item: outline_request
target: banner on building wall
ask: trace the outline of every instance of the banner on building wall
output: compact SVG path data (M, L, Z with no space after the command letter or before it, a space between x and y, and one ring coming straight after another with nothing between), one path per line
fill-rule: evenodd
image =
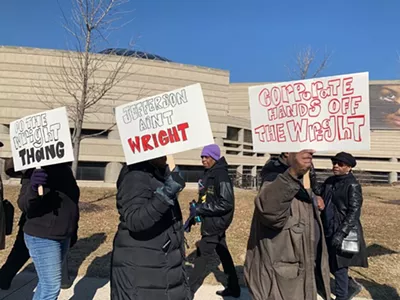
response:
M65 107L61 107L53 110L46 111L25 117L10 123L10 139L15 171L18 171L62 163L70 162L74 160L70 131L67 113Z
M360 73L271 84L249 87L249 98L253 145L254 151L275 153L284 152L294 152L304 149L313 149L317 151L343 151L370 150L370 122L369 89L368 72Z
M205 146L214 142L211 128L200 83L189 86L116 107L115 111L117 124L121 141L127 164L131 164L163 156L181 152Z
M370 84L370 101L371 123L371 129L384 130L400 130L400 83L395 83L391 82Z

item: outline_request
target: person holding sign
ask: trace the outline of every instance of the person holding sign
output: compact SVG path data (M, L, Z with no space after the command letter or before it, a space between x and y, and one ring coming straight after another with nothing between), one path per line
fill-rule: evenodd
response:
M330 299L330 284L327 247L325 243L316 240L320 232L323 237L322 225L317 208L313 203L309 193L303 186L301 179L311 168L314 150L304 150L296 153L289 153L288 160L289 168L282 174L278 175L274 181L263 184L255 200L255 207L247 249L244 271L245 281L254 300L280 299L285 300L300 299L317 300L317 282L323 286L323 295L326 299ZM317 281L317 276L321 276L321 280Z
M18 201L19 207L26 216L26 220L23 228L24 232L24 239L38 275L38 284L34 295L33 300L56 300L60 292L62 273L62 265L67 253L71 238L77 230L79 215L78 203L80 195L80 191L71 169L67 163L45 166L41 169L29 169L23 173L21 184L21 189ZM38 190L39 186L43 186L43 195L39 195Z
M193 294L200 287L204 279L207 264L212 254L217 253L222 263L225 272L228 276L228 285L225 290L216 292L219 296L226 297L231 296L236 298L240 297L241 291L233 260L229 251L226 241L226 231L232 222L234 213L234 193L233 186L228 174L228 165L224 157L221 157L219 145L212 144L204 147L201 153L202 162L205 169L204 175L201 181L199 193L199 199L198 204L190 209L192 217L200 216L201 222L201 232L202 238L198 245L197 252L198 256L194 262L194 269L190 279L190 286Z
M182 224L182 214L177 198L178 194L185 187L185 183L176 168L170 173L165 156L134 164L124 166L121 171L117 183L117 207L120 217L120 221L113 245L111 275L111 300L118 300L154 299L161 300L191 300L184 264L185 255L184 242L184 234Z
M334 175L330 177L321 185L316 184L316 178L313 179L315 193L321 195L325 203L325 207L322 216L329 254L330 271L335 277L335 294L337 300L342 300L351 299L362 290L362 286L353 279L348 276L348 267L352 266L361 267L368 267L368 259L367 250L360 218L363 199L361 186L353 174L352 170L356 165L356 160L350 153L340 152L331 158L332 162L332 170Z

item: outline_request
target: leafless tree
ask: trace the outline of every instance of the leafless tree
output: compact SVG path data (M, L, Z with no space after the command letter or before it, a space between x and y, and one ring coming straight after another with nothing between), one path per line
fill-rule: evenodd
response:
M112 89L119 83L132 73L130 69L135 59L126 55L96 54L101 46L107 44L110 33L123 27L131 22L130 16L132 12L121 8L130 0L72 0L73 7L69 18L62 10L65 30L72 36L72 45L67 48L74 51L64 51L61 60L61 66L47 72L52 80L46 87L40 86L41 91L45 88L47 92L41 92L41 99L48 107L63 106L67 108L68 114L73 127L72 136L72 141L74 153L74 161L71 167L75 176L77 172L81 140L88 138L101 135L112 129L116 125L113 119L111 127L97 133L83 136L82 131L83 124L87 119L97 117L98 112L113 113L112 108L119 97L124 95L120 93L113 93ZM126 49L130 49L131 45Z
M326 49L322 56L319 56L319 49L315 50L310 46L298 51L294 59L294 66L292 67L286 65L290 79L294 80L298 79L302 79L313 78L318 77L329 65L333 52Z

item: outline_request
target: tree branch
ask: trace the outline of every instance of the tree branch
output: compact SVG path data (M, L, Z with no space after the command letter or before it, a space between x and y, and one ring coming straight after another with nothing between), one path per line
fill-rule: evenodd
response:
M80 138L80 140L83 140L84 139L96 137L108 132L109 131L115 127L116 125L116 123L113 124L108 128L97 133L86 135L82 135Z

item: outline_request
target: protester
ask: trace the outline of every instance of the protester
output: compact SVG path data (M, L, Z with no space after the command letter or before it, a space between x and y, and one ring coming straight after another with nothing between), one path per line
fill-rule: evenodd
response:
M26 221L26 214L22 212L18 224L19 229L12 249L3 265L0 269L0 289L5 290L9 289L13 280L16 275L27 262L30 257L29 252L26 246L24 238L24 233L23 229ZM17 172L14 170L13 159L11 158L5 158L5 172L9 177L18 178L22 178L24 172ZM68 274L67 259L65 259L63 264L62 281L62 287L66 288L71 285ZM77 233L76 231L72 237L70 247L73 247L77 240Z
M228 284L226 289L216 292L221 296L232 296L238 298L241 292L234 264L226 242L226 232L232 221L234 213L234 195L233 186L228 174L228 164L223 156L221 159L220 148L215 144L204 147L201 153L202 162L205 169L205 173L200 183L201 189L199 192L199 202L196 206L191 208L191 217L200 216L201 220L201 232L202 238L198 245L197 254L198 256L194 262L194 269L189 281L193 295L201 285L204 280L207 262L210 260L210 256L216 251L222 263L224 271L228 276Z
M277 157L271 157L266 163L263 167L260 173L261 179L261 185L266 181L270 182L274 180L275 180L278 175L283 173L287 170L289 166L287 161L289 152L283 152Z
M0 250L3 250L5 247L6 227L6 220L5 213L3 205L4 195L3 185L1 175L0 173ZM4 145L0 140L0 148L4 146Z
M275 180L262 186L255 200L255 207L248 244L244 272L244 276L251 295L256 300L279 299L285 300L292 299L298 299L317 300L317 284L322 285L323 297L330 300L330 285L327 247L323 240L323 234L322 225L318 211L311 198L309 193L304 187L301 181L302 177L311 169L313 150L305 150L297 153L289 153L288 158L289 169L277 176Z
M360 218L363 199L361 186L351 171L356 165L356 160L350 153L340 152L331 158L332 162L332 170L334 175L330 177L320 186L316 184L315 192L322 196L325 203L325 207L322 216L329 254L330 271L335 277L335 294L337 300L351 299L362 290L362 286L353 279L348 276L348 267L352 266L363 267L368 267L367 252ZM342 249L343 240L348 236L350 232L355 232L354 238L359 247L357 253L349 253L346 249Z
M111 275L111 300L155 299L160 300L187 300L191 298L184 266L185 253L184 244L184 236L181 210L177 198L178 194L185 186L185 182L176 169L170 172L166 163L166 156L159 158L123 167L120 173L117 183L117 207L120 217L120 221L113 245Z
M72 172L68 164L56 164L58 165L47 166L42 169L28 170L24 173L21 182L22 184L18 202L19 207L26 216L26 220L23 227L24 235L24 239L35 267L38 277L38 284L34 295L33 300L56 300L60 292L62 272L62 264L67 253L71 238L77 230L79 215L78 203L80 192ZM38 190L39 186L43 186L43 195L39 195Z

